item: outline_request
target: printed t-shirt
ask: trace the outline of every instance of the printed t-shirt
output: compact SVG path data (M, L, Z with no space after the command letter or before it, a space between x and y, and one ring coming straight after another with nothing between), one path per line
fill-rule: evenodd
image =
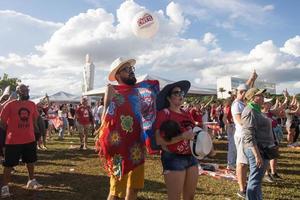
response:
M76 111L78 122L83 125L89 125L90 123L89 107L88 106L84 106L82 105L78 107Z
M179 124L181 132L182 133L191 129L194 127L194 123L189 114L189 113L182 111L182 113L180 113L174 112L168 109L165 109L158 112L155 124L155 130L159 130L162 123L167 120L171 120L175 121ZM190 145L188 140L182 140L174 144L168 145L167 144L167 149L171 152L179 154L191 154ZM165 133L161 132L160 133L163 138L164 134Z
M5 144L23 144L30 143L35 141L34 128L34 123L38 116L38 113L36 105L31 101L26 101L14 100L5 105L1 113L0 117L2 122L4 122L7 126L6 137Z

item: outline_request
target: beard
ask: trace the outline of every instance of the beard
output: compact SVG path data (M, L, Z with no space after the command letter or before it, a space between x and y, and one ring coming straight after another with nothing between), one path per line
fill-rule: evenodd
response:
M136 79L134 75L129 75L129 77L127 78L121 77L122 82L126 84L127 85L135 85L137 80Z
M30 96L28 95L20 95L19 98L21 100L29 100Z

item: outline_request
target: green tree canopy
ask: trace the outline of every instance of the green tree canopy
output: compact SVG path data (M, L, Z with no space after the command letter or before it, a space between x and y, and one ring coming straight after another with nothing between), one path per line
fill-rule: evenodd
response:
M11 88L11 90L15 90L17 86L21 81L20 79L16 78L11 78L7 75L9 74L4 73L2 77L0 77L0 88L2 91L8 86L12 87Z

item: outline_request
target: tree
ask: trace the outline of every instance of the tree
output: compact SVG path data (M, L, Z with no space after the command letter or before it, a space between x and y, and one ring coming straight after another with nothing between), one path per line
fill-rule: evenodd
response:
M21 82L21 80L17 78L9 78L8 74L4 73L2 77L0 77L0 89L3 90L8 86L10 86L12 91L14 91L19 83Z
M219 91L221 94L223 100L223 94L226 90L222 87L221 88L220 86Z

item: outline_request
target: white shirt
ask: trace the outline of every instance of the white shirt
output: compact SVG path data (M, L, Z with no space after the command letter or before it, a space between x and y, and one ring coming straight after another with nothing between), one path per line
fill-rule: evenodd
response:
M101 105L99 106L95 108L94 107L94 111L93 114L94 112L94 117L96 121L100 120L100 117L98 116L101 116L103 111L104 107L105 106Z
M235 135L239 137L242 137L242 128L241 124L238 123L236 119L236 115L239 114L241 115L245 107L244 101L243 103L241 100L236 100L232 103L231 110L232 114L234 123L235 125Z

